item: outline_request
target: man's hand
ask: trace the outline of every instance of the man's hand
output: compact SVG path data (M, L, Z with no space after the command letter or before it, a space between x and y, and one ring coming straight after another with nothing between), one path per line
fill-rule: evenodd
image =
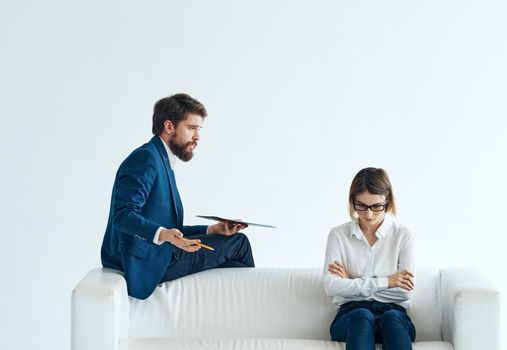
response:
M228 236L233 235L240 231L240 230L244 229L249 226L245 224L234 224L222 222L212 225L208 226L208 234L220 234Z
M414 274L411 272L405 269L405 270L400 271L388 277L388 287L390 288L399 287L404 289L408 291L410 291L414 289Z
M328 272L332 274L333 275L343 278L348 279L349 277L348 273L345 267L341 263L337 261L332 261L328 266Z
M194 252L202 248L194 243L199 242L201 240L193 240L184 238L182 232L177 229L162 229L159 236L159 242L167 241L175 246L188 252Z

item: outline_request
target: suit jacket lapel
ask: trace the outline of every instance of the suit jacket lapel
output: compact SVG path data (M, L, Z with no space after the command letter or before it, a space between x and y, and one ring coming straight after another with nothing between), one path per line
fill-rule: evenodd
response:
M171 191L171 195L177 218L179 219L177 221L179 225L182 221L181 215L182 213L182 208L181 199L180 199L175 180L174 172L172 170L168 157L167 152L159 136L154 136L151 140L156 146L162 159L166 172L169 182Z

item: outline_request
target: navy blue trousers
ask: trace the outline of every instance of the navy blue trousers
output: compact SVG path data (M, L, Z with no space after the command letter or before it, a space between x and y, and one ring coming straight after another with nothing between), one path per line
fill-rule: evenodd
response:
M404 307L391 303L384 303L376 301L351 301L340 306L339 310L331 325L330 330L332 341L346 342L346 350L375 350L375 343L381 343L384 350L408 350L413 348L411 344L415 339L415 328Z
M200 239L203 244L213 247L216 250L212 251L202 248L195 252L187 252L174 246L172 259L161 282L170 281L188 275L202 271L215 268L236 267L253 267L255 266L250 243L246 235L242 233L237 233L230 236L216 234L191 236L190 239Z

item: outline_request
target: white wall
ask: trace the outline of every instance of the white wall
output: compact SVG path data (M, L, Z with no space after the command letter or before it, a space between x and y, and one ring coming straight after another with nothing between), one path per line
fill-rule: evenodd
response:
M505 295L507 286L500 266L505 266L506 147L507 43L506 3L502 1L467 0L443 1L196 1L5 1L0 2L0 64L1 240L0 249L1 269L0 328L2 349L67 349L70 341L70 291L88 270L100 264L99 254L115 171L128 152L150 138L152 105L158 98L185 91L202 101L210 111L195 158L189 164L178 163L177 174L189 224L202 222L195 214L227 215L277 225L278 230L248 229L258 267L318 267L322 262L328 229L347 220L346 198L351 179L364 166L384 167L389 172L398 198L399 221L412 228L417 238L418 266L468 266L482 270Z

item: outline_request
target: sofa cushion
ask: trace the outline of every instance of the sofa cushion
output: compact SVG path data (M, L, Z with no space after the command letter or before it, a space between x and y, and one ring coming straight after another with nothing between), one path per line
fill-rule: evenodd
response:
M416 341L429 341L442 340L442 335L441 331L442 323L442 315L440 295L440 273L438 269L427 269L418 269L416 274L415 287L412 299L412 304L408 312L416 328Z
M321 282L321 275L314 269L262 269L236 268L206 271L161 284L156 289L151 297L143 301L131 298L131 337L216 337L329 339L329 325L336 312L336 308L325 294Z
M151 297L145 300L130 299L130 338L174 337L181 338L271 338L329 340L329 326L337 311L337 307L332 304L330 298L325 295L321 279L322 270L317 268L307 269L239 268L241 269L218 269L206 271L161 284L156 289ZM441 341L441 312L439 306L439 275L437 270L421 270L416 273L416 286L411 313L417 332L416 341L426 340Z
M134 339L120 342L120 350L200 350L205 349L228 350L313 350L345 350L345 344L336 342L314 340L292 339L234 339L230 338L216 339L191 339L165 338L153 338L149 339ZM453 350L452 344L445 342L420 342L413 344L412 350ZM381 345L377 343L376 350L382 350Z

